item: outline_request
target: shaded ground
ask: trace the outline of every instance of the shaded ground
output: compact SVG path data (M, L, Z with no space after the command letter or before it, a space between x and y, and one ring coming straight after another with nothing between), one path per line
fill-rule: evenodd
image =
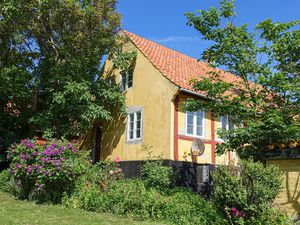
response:
M0 192L0 224L3 225L71 225L130 225L163 225L161 223L134 221L130 218L126 218L110 214L104 214L88 212L82 210L74 209L66 209L61 206L57 205L38 205L32 202L22 201L16 199L12 197L6 193Z

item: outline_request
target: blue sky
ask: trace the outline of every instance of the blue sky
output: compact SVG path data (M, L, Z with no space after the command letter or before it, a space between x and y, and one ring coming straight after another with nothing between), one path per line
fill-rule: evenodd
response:
M183 13L190 12L194 12L198 9L207 9L212 6L219 6L219 0L119 0L118 6L118 10L122 15L122 23L124 28L141 36L186 54L195 58L200 58L201 52L210 45L201 39L200 35L191 27L186 26L186 19ZM300 0L236 0L235 3L238 16L235 20L240 24L247 23L251 29L260 21L271 18L274 21L284 22L292 20L300 19Z

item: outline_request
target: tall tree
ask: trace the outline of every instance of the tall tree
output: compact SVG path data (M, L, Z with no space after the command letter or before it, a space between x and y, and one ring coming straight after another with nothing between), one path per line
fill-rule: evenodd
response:
M6 142L19 136L33 135L36 130L56 129L57 135L77 135L83 133L91 126L94 119L110 119L113 112L122 109L124 98L116 86L110 85L103 79L101 61L115 46L120 23L120 16L116 9L116 0L0 0L0 7L0 134L0 142Z
M253 156L260 159L261 150L277 147L286 147L299 143L300 137L300 34L299 26L300 20L283 23L274 22L270 19L260 22L254 30L250 30L246 24L239 26L235 25L236 12L234 6L234 1L222 0L219 8L214 7L207 10L201 10L196 13L187 13L188 25L194 27L201 35L204 40L212 41L212 45L202 53L201 59L207 62L212 67L209 78L205 79L192 81L195 90L203 91L210 100L203 102L190 100L186 107L191 110L206 109L213 111L218 115L228 115L230 120L236 125L237 129L220 132L221 135L226 137L224 144L218 146L217 150L220 154L229 149L235 149L241 157L246 158ZM235 82L230 82L233 73L237 78ZM215 67L220 67L228 72L225 73Z

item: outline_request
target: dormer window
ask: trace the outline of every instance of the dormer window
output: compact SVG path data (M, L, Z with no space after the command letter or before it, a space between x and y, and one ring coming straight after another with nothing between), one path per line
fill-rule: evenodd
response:
M126 91L128 89L132 87L133 83L133 72L131 71L123 71L122 70L121 75L120 90L122 91Z

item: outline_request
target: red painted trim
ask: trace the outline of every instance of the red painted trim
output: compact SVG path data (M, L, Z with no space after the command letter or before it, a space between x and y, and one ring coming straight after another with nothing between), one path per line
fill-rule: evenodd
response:
M178 154L178 109L179 101L179 97L178 94L175 98L174 103L174 160L178 161L177 160L179 159Z
M181 140L193 141L198 137L195 137L184 135L178 135L178 138ZM205 142L203 143L212 144L212 141L208 139L200 138Z
M215 133L215 124L214 115L215 114L211 113L211 141L212 139L211 148L212 164L215 164L216 163L216 159L215 152L216 148Z

